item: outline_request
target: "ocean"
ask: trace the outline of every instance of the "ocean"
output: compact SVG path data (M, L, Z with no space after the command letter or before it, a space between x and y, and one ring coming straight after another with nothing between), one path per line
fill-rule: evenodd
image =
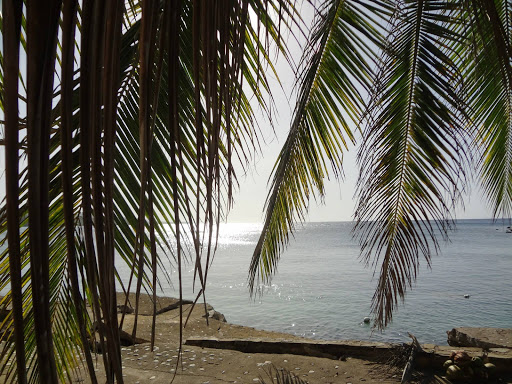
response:
M221 224L218 247L207 281L206 300L230 322L260 329L289 333L315 339L334 340L366 340L396 342L409 342L408 332L414 334L421 343L447 344L446 331L460 326L512 328L512 234L505 233L508 223L489 220L459 220L455 231L450 232L450 242L440 241L440 253L432 257L432 269L423 258L417 281L408 292L404 302L394 313L393 321L382 333L362 322L365 316L371 316L370 307L378 276L371 267L366 268L359 258L359 246L352 236L352 222L306 223L298 226L281 258L277 273L270 284L263 287L261 296L251 299L247 285L247 273L251 257L260 234L261 224ZM170 283L163 277L157 295L179 297L177 266L163 257ZM184 299L194 299L199 287L192 291L193 265L189 262L184 268ZM129 271L119 259L116 263L124 283L128 281ZM7 286L0 294L6 294Z
M310 338L330 340L365 340L399 342L409 341L408 332L414 334L420 342L446 345L446 331L462 326L512 328L512 234L505 233L506 224L489 220L459 220L447 243L440 239L440 253L433 256L431 270L423 258L417 281L409 291L404 302L394 314L393 323L381 332L362 322L364 316L370 316L370 306L377 280L371 267L365 267L359 258L359 247L351 232L353 222L306 223L298 226L286 250L282 255L277 274L269 285L263 287L263 295L251 299L247 286L247 269L261 229L261 224L221 224L218 247L207 281L206 300L218 311L224 314L229 322L261 329L289 333ZM193 267L190 263L184 267L184 298L195 298L192 288ZM179 296L177 287L162 280L162 289L158 295ZM170 280L176 284L178 275L176 266L168 266Z

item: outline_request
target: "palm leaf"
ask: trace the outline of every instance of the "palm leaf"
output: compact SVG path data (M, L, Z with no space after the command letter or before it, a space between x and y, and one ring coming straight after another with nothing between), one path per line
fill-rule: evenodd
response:
M80 27L80 50L73 51L72 37L47 49L46 79L52 78L56 67L61 82L54 91L45 82L44 127L37 133L33 121L29 119L30 131L41 135L41 144L32 138L21 147L30 152L38 148L43 160L38 164L32 155L28 167L18 158L10 161L23 165L10 183L18 182L19 231L23 317L16 315L17 324L24 320L24 344L7 342L3 345L2 362L12 357L16 346L24 351L29 382L70 380L78 363L78 351L91 354L82 336L94 333L83 302L87 297L96 319L103 319L107 326L99 329L107 382L122 381L115 296L117 271L113 255L118 254L148 291L154 291L158 283L156 269L165 267L164 259L155 253L157 246L165 256L177 254L172 237L187 240L185 231L175 230L169 239L167 225L176 222L181 227L178 215L189 218L188 226L197 229L191 243L196 251L196 267L203 265L202 287L214 252L213 225L208 224L208 238L200 238L199 222L217 223L225 214L231 196L233 173L232 158L234 154L243 162L250 157L257 141L253 127L253 111L249 100L252 92L264 110L270 110L262 95L270 90L262 69L265 63L272 68L259 34L260 27L268 40L279 41L279 28L268 14L279 9L279 18L294 12L290 2L268 3L243 1L235 4L223 2L202 11L203 18L208 16L211 30L200 30L200 24L193 24L193 14L199 9L196 2L184 1L173 39L180 40L178 67L171 67L164 48L155 45L164 38L150 39L152 49L158 51L159 61L149 60L146 75L140 82L141 7L138 2L129 2L121 19L123 2L95 2L84 0L75 19L73 8L66 8L63 27L67 31ZM37 244L48 248L48 257L40 261L43 267L41 279L48 287L40 292L32 289L33 279L27 267L34 264L34 230L42 233ZM0 287L5 288L10 284L8 257L11 253L6 249L0 256ZM172 99L178 101L179 135L171 137L169 128L173 119L168 107ZM139 124L140 104L149 112L143 118L152 125L143 144ZM48 316L37 318L30 295L44 293L44 303L36 310L44 310ZM48 362L55 354L55 367L40 359L36 347L41 346L44 335ZM48 180L48 191L38 188L33 179L34 170ZM43 198L39 217L28 197L35 193ZM3 235L7 229L5 201L1 210L0 230ZM16 381L15 364L4 365L10 381ZM138 217L139 209L147 198L153 209ZM199 36L199 56L194 60L194 36ZM149 165L146 180L139 179L144 162ZM138 92L143 83L152 90L141 98ZM10 108L11 126L22 121ZM77 293L77 267L84 278ZM26 27L22 21L21 45L25 50L24 37ZM52 28L41 32L41 39L51 36ZM143 244L138 252L134 252L137 236ZM163 10L159 2L153 11L160 16ZM31 93L37 82L30 80L27 88ZM74 71L73 59L80 63L80 71ZM136 231L139 223L151 231ZM8 304L13 297L9 292L3 302ZM35 17L31 14L28 25L32 28ZM53 335L53 347L49 346L48 335ZM207 255L201 260L204 242ZM27 220L31 220L30 231L26 230ZM57 64L50 64L54 52ZM36 324L42 320L46 321L45 327ZM35 26L30 35L37 38ZM170 71L178 80L172 83ZM37 61L30 60L33 71ZM10 219L11 234L15 222ZM209 39L220 35L218 42ZM4 325L13 324L9 317ZM16 102L25 102L22 95ZM142 149L144 161L139 162Z
M75 315L69 315L68 309L74 313L75 309L70 294L72 290L70 285L68 255L66 251L66 236L64 223L63 196L61 182L60 153L56 151L49 160L50 176L50 191L49 198L52 203L49 208L49 271L50 313L55 344L56 364L56 371L61 381L68 381L68 377L75 374L74 370L78 365L77 356L83 342L79 333L80 323L84 325L88 333L91 328L86 312L82 314L82 321ZM38 364L36 357L36 346L34 330L34 315L32 297L32 282L29 267L30 253L28 248L29 240L29 233L27 227L27 194L28 184L26 178L22 177L20 185L20 212L23 219L20 224L20 232L23 299L23 307L25 322L25 340L24 344L27 370L29 374L29 383L39 379ZM2 267L0 274L0 286L3 290L9 283L9 270L6 261L8 251L7 247L0 256L0 260ZM13 373L15 365L2 366L2 370L7 369L8 382L17 382L17 378ZM8 342L3 345L2 356L12 356L15 344ZM78 174L72 173L72 188L75 194L79 189ZM50 142L50 148L57 148L61 138L55 134ZM79 205L73 204L73 216L78 218L79 210ZM4 298L4 303L8 306L12 297L9 292ZM3 221L0 233L5 233L5 221ZM6 329L12 320L9 316L6 321ZM7 333L3 337L10 337Z
M49 197L49 145L56 45L61 2L55 0L44 4L39 2L31 1L27 2L27 27L27 131L28 149L27 153L28 185L29 244L30 256L31 281L36 289L32 289L34 317L34 325L40 378L42 382L57 382L58 379L51 332L49 264L50 248L48 242L50 232L48 227L50 202Z
M368 89L371 72L370 67L375 48L380 44L379 33L372 25L372 21L384 8L380 2L375 5L356 1L326 1L318 11L318 16L302 61L304 67L300 81L300 89L290 131L274 168L270 192L266 202L265 223L249 267L249 286L252 293L258 277L267 283L276 270L280 255L288 241L289 233L293 231L294 220L303 220L308 207L310 195L323 197L324 191L324 178L328 176L328 161L337 178L342 173L342 153L347 147L347 141L355 141L349 124L358 121L363 105L360 89Z
M5 124L6 206L7 231L9 254L9 268L12 302L12 314L14 326L16 357L17 376L19 383L23 384L27 382L25 365L23 304L21 272L21 261L19 231L20 219L18 190L19 184L18 141L19 143L18 124L18 85L19 47L17 43L20 39L22 11L22 2L5 1L2 5L3 21L3 44L5 56L2 68L4 68L2 79L3 88L2 101L5 111Z
M464 187L465 135L465 120L460 96L461 78L451 58L450 43L461 38L452 32L452 4L442 1L404 1L395 16L396 28L392 30L384 57L372 104L369 111L368 123L363 133L363 143L358 156L361 172L358 184L359 199L355 215L357 223L354 230L361 243L363 260L368 264L372 260L376 269L380 268L379 278L372 304L376 327L383 328L390 322L399 299L404 299L405 293L416 279L421 255L429 265L431 256L438 248L437 232L444 236L452 223L452 209Z
M510 113L512 106L511 92L512 88L512 68L510 62L511 44L510 19L512 8L510 2L472 1L467 3L461 17L466 27L469 43L461 48L466 49L461 54L461 66L465 71L464 75L467 79L469 99L473 119L478 130L475 140L475 149L481 149L480 163L483 187L492 207L494 217L512 217L512 121Z

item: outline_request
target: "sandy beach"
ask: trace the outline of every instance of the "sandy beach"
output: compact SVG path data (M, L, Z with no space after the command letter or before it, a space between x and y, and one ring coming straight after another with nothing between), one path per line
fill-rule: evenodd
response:
M386 364L373 361L345 356L338 360L291 354L247 353L226 349L203 348L198 346L182 345L182 359L177 366L179 347L179 309L165 310L169 306L173 307L177 302L175 298L158 297L157 309L164 311L157 315L155 345L155 349L151 352L149 342L122 348L122 356L124 377L126 384L159 383L170 383L175 375L174 383L260 383L262 378L265 383L271 383L272 369L286 369L298 377L310 383L399 383L401 379L401 371ZM183 342L189 338L244 339L250 339L280 341L305 341L306 339L288 334L265 331L229 323L210 318L207 325L204 315L204 305L197 305L193 310L183 333ZM152 317L152 303L149 296L141 295L140 311L138 323L137 337L150 341ZM96 355L97 374L100 383L105 376L101 356ZM133 326L134 314L127 314L122 328L130 334ZM83 377L78 377L77 382L91 383L84 371ZM183 307L185 317L189 315L191 305L186 303ZM424 381L419 377L410 382L418 383ZM118 295L119 304L123 302L122 295ZM130 301L134 303L134 295L130 295ZM207 310L213 310L210 305Z
M183 344L179 361L180 350L179 346L180 312L177 298L158 297L154 351L150 347L153 306L150 296L143 294L140 299L137 335L140 343L121 347L124 382L128 384L159 383L195 383L204 384L227 383L275 383L271 378L286 371L308 383L401 383L402 370L410 352L391 344L357 341L332 341L312 340L284 333L272 332L234 324L224 321L223 316L208 304L206 309L211 317L206 322L204 304L196 305L191 312L192 304L183 304L184 321L189 318L183 332ZM417 357L417 366L424 364L430 368L415 372L410 383L425 383L450 384L443 376L442 365L454 348L424 344L423 356ZM493 362L505 368L506 377L488 383L512 383L512 378L508 362L512 360L512 351L508 348L489 349L489 357L500 360ZM102 354L93 354L96 373L99 383L105 382ZM91 384L84 362L71 381L75 383ZM135 317L133 313L126 313L122 330L131 335ZM473 356L481 356L482 348L462 348ZM124 304L124 294L118 294L118 305ZM131 294L129 308L135 303L135 296ZM0 382L6 381L3 373ZM341 348L334 352L332 346ZM123 316L119 312L118 320Z
M182 360L177 366L179 339L179 309L174 309L157 315L155 345L155 350L151 352L149 342L122 348L123 370L127 384L146 383L170 383L177 367L175 383L258 383L262 377L268 383L272 382L268 376L270 367L287 369L297 376L311 383L400 383L400 372L394 372L386 365L347 356L341 360L285 354L245 353L232 350L223 350L184 345ZM288 334L264 331L228 323L210 318L207 326L204 316L204 305L197 305L193 310L183 333L183 340L192 337L214 337L220 339L248 339L301 341L305 339ZM137 337L149 340L151 335L152 303L148 295L142 295L138 324ZM162 309L177 302L174 298L159 298L157 308ZM134 314L127 314L122 328L131 333L134 318ZM100 355L96 357L98 378L100 382L104 376L103 366ZM189 313L192 305L187 304L182 307L186 317ZM90 383L84 371L84 378L79 378L78 382ZM133 295L129 297L133 304Z

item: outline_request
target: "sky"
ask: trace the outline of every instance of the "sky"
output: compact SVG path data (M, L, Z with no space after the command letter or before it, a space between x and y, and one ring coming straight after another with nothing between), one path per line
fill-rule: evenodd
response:
M280 150L286 139L290 124L292 114L286 98L282 96L278 102L280 114L274 121L275 134L269 128L264 136L266 143L261 144L263 155L259 154L249 167L248 171L244 176L239 168L236 173L240 183L239 190L234 193L234 205L228 216L227 221L232 223L251 222L264 222L264 206L269 190L269 179ZM358 176L358 167L356 162L357 144L350 146L348 151L344 155L343 161L344 179L338 180L330 172L330 178L326 183L325 201L310 199L310 204L306 220L312 222L335 221L352 221L356 203L356 199L354 195ZM464 198L464 207L460 206L455 210L457 219L484 218L491 218L493 213L484 199L477 182L473 179L469 192ZM286 81L287 88L291 81Z

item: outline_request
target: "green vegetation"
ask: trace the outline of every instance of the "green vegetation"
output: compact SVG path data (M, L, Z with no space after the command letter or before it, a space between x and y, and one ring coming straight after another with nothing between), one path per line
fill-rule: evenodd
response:
M173 260L180 274L186 257L195 265L198 299L204 301L204 288L215 247L218 224L230 207L237 182L233 161L246 165L260 144L253 109L256 105L270 116L273 106L266 74L275 75L272 54L277 51L293 63L281 34L287 29L297 36L306 32L293 0L191 1L3 0L1 22L3 45L0 73L6 164L6 197L0 212L0 231L6 245L0 256L0 288L9 291L0 305L13 307L2 324L2 362L15 355L15 364L1 366L13 383L70 381L82 350L92 382L96 382L88 341L94 329L85 304L87 299L94 317L105 323L97 329L108 383L123 381L115 290L156 291L166 260ZM327 0L321 3L299 66L299 92L292 125L274 171L264 228L250 267L249 280L253 289L258 279L270 280L295 221L304 219L312 194L322 196L329 167L336 176L343 173L343 153L357 128L363 137L358 154L361 170L355 233L361 242L363 260L381 269L373 304L376 326L385 327L397 304L416 277L420 256L429 260L438 247L437 233L444 237L452 223L452 212L466 186L467 172L475 166L496 216L512 215L512 90L510 4L499 0L413 1ZM119 255L132 272L128 286L121 286L113 256Z
M354 138L348 120L360 130L362 137L358 152L360 171L356 194L358 201L355 213L354 235L360 241L362 261L376 269L379 277L372 305L375 326L382 329L391 321L393 312L415 280L421 257L430 265L432 255L438 251L438 237L446 237L454 224L453 213L456 205L460 204L472 173L478 172L483 189L496 217L512 217L512 122L510 112L512 90L510 4L502 1L324 1L304 56L300 92L288 138L280 153L274 172L266 207L265 224L250 266L250 286L254 291L258 278L267 283L275 271L281 253L297 220L303 220L311 195L322 197L329 164L337 178L343 172L342 155L348 141Z

